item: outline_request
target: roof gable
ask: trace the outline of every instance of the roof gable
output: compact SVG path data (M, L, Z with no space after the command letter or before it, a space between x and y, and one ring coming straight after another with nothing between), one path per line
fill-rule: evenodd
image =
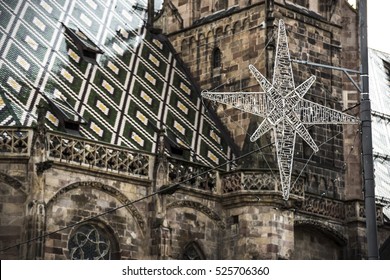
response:
M158 131L164 128L169 141L185 151L181 157L188 160L214 165L220 164L231 158L233 144L221 123L204 108L198 89L170 44L164 36L153 34L144 27L145 11L134 9L129 1L117 1L116 5L95 1L81 1L69 6L60 1L45 2L45 6L32 0L19 2L14 11L4 3L0 3L0 9L2 16L0 20L0 54L1 92L0 123L4 125L17 125L30 126L35 123L37 111L36 105L42 102L51 104L46 115L46 124L50 129L66 131L63 125L63 119L80 124L80 134L86 138L149 152L157 152ZM99 54L96 65L84 56L82 50L93 48ZM88 45L78 37L75 30L79 30L87 39Z

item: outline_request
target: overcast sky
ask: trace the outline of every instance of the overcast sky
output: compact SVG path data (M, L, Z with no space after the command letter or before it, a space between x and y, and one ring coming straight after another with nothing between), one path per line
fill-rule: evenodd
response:
M390 53L390 27L388 22L390 15L389 13L390 9L390 1L386 0L367 0L368 9L368 43L369 47L375 49L388 53ZM355 0L347 0L353 4L357 1Z
M386 53L390 53L390 30L389 21L390 1L386 0L368 0L368 43L369 47L386 52Z

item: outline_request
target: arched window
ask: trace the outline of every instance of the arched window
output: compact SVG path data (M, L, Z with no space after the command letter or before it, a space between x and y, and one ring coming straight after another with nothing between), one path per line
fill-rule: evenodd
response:
M119 247L117 242L112 233L111 233L105 228L99 224L95 223L87 224L87 223L81 225L75 229L72 233L68 242L69 258L73 260L102 260L119 259Z
M221 52L219 48L217 47L215 47L213 51L212 60L213 58L213 68L217 68L221 67Z

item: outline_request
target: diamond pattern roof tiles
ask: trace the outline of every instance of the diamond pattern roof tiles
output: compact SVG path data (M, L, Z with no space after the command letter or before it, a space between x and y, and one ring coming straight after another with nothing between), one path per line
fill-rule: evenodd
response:
M80 1L58 0L54 1L21 0L0 2L0 124L31 126L36 120L37 106L40 102L51 103L46 118L47 128L66 131L61 122L62 119L83 123L80 128L80 133L83 137L149 152L156 152L158 135L158 130L165 129L170 141L187 150L182 154L186 159L212 165L221 164L232 157L233 142L220 140L229 138L220 122L203 107L199 91L165 36L151 33L144 26L146 11L133 8L137 3L145 7L147 1ZM82 49L97 52L97 64L87 62Z

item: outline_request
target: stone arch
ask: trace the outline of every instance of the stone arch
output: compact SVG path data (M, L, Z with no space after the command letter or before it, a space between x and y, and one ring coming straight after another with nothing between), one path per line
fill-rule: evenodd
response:
M211 30L207 32L206 37L206 42L207 42L205 46L206 46L204 56L205 62L209 63L211 59L212 52L212 48L213 50L215 44L214 40L214 36L212 31ZM211 71L210 64L208 64L207 67L206 72L207 72Z
M77 182L60 189L53 197L48 200L46 205L48 209L59 197L68 192L75 189L80 188L84 188L89 187L89 188L101 191L114 197L123 205L128 204L131 202L124 194L117 189L108 185L99 182L87 181L83 181L81 182ZM144 231L146 223L143 218L143 217L139 211L134 205L131 204L125 207L129 211L132 216L136 221L140 228Z
M347 239L344 235L331 225L315 220L305 220L296 220L294 223L294 252L292 256L293 259L345 259L345 248L347 244Z
M206 44L206 38L204 33L198 33L197 40L198 40L198 44L201 46L205 44Z
M230 24L227 24L224 28L224 35L227 36L231 35L231 28Z
M218 27L217 29L216 27L215 34L215 40L216 44L220 44L220 40L222 39L223 35L223 29L222 27Z
M335 190L335 181L338 179L333 179L329 178L327 185L328 185L328 192L333 193Z
M189 39L189 44L191 48L196 47L198 43L196 38L195 36L191 36Z
M233 25L232 29L232 33L235 34L239 32L240 31L241 23L240 21L236 21Z
M381 260L390 260L390 237L387 238L387 239L380 248L379 251L379 255Z
M207 58L207 41L205 36L204 33L199 33L198 36L197 40L198 44L197 48L199 53L198 54L196 63L199 65L203 65L201 64L204 63Z
M210 53L210 52L214 46L215 42L214 41L214 36L212 31L210 31L212 30L208 31L205 38L206 40L206 45L207 49L206 47L207 55L211 54Z
M214 34L212 30L208 30L207 34L206 32L206 37L209 44L212 44L210 43L214 42Z
M186 207L194 209L204 214L217 224L219 228L223 229L225 228L225 224L217 213L208 207L198 202L189 200L183 200L181 201L177 201L170 203L172 204L167 205L167 210L174 208Z
M187 55L189 51L189 43L187 39L183 39L181 42L181 52L183 56Z
M200 202L189 200L182 200L178 201L173 201L166 206L166 221L169 228L175 234L175 238L172 238L171 249L171 254L174 259L183 259L186 248L187 249L196 251L191 253L200 253L199 249L200 247L203 256L207 258L214 259L220 258L221 248L220 249L221 244L218 236L221 235L226 227L219 214ZM187 247L193 242L197 243L198 247L192 248Z
M120 247L118 238L114 230L106 223L100 220L96 220L90 221L78 225L71 230L67 244L67 250L66 254L69 259L81 259L118 260L121 258ZM92 243L93 244L85 244L88 246L86 252L82 248L81 244L75 244L79 241L77 235L81 236L83 239L83 243ZM93 235L95 240L87 240L87 242L84 239L88 239L89 235ZM96 240L98 240L100 244L94 244ZM94 251L89 249L95 245ZM100 246L105 244L106 248ZM85 257L85 253L90 255L86 256ZM93 233L94 230L97 233Z
M244 30L248 29L249 27L249 20L248 19L244 19L242 23L241 29Z
M318 180L317 175L311 173L309 176L309 185L311 190L318 190Z
M222 54L221 50L217 47L215 47L212 52L212 68L217 68L221 67L222 63Z
M189 40L189 61L193 62L196 61L197 57L198 43L195 37L196 36L191 36Z
M327 189L327 184L325 178L321 176L319 182L319 188L320 192L325 191L327 191L328 187Z

